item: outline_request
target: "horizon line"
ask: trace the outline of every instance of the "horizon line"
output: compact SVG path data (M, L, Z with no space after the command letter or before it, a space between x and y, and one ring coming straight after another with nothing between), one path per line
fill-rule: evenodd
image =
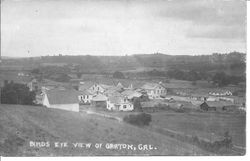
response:
M99 55L83 54L74 54L70 55L64 54L52 54L36 56L20 56L22 57L16 56L6 56L1 54L0 57L2 59L15 59L34 58L45 57L62 56L91 56L100 57L104 56L111 57L122 57L129 56L146 55L158 55L175 56L204 56L216 54L228 54L236 52L244 54L246 54L246 52L237 51L233 50L235 51L226 52L222 53L223 52L215 52L208 54L177 54L167 54L159 52L151 53L142 53L132 54L116 55Z

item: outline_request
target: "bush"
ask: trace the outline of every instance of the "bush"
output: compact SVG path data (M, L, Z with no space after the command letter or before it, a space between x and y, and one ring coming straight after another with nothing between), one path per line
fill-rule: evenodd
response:
M230 135L229 136L229 132L225 132L224 137L224 139L218 141L210 142L200 139L196 136L192 136L191 141L194 144L208 151L216 153L220 153L223 149L223 148L230 149L232 146L232 139Z
M137 98L133 101L134 109L134 111L137 112L142 112L143 111L141 105L140 100L141 99Z
M123 120L124 121L131 124L138 126L148 126L149 124L152 120L151 115L149 114L143 113L139 113L141 114L131 114L127 116L124 117Z

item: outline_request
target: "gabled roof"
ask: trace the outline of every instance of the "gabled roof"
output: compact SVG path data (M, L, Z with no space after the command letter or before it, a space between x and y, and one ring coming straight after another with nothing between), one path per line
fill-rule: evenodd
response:
M160 84L156 83L147 83L145 84L140 88L144 89L148 89L152 90L159 86L160 86L164 87Z
M99 94L95 96L94 96L92 100L95 101L106 101L107 99L107 97L105 95Z
M99 84L99 86L106 90L110 88L113 88L114 86L103 84Z
M94 94L90 92L92 91L86 90L82 91L78 91L78 93L81 95L92 95Z
M80 94L75 90L72 89L70 90L57 89L53 89L46 92L50 105L51 104L75 104L79 102L78 100L78 96Z
M125 88L124 87L121 82L118 82L117 87L121 88Z
M92 82L80 82L79 86L79 90L84 91L82 90L87 90L96 83Z
M126 96L130 99L134 97L141 97L142 95L142 94L136 91L132 90L126 90L121 93L123 96Z
M104 92L104 93L109 96L111 95L115 95L120 94L120 89L116 87L108 89Z

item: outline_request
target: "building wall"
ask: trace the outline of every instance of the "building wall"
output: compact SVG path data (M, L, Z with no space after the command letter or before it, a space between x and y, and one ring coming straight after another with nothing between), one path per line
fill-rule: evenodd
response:
M96 84L95 84L89 88L96 93L99 92L99 93L103 93L104 91L104 90L100 85Z
M167 94L167 90L163 87L159 86L154 89L149 89L151 90L147 89L146 90L148 95L150 99L161 98L159 97Z
M119 111L130 111L134 110L133 104L129 103L122 103L124 104L120 104ZM126 107L125 108L125 106L126 106Z
M48 107L50 107L49 101L47 95L48 94L44 94L43 100L42 101L42 105Z
M83 103L91 103L93 96L91 95L81 95L77 98L79 98L79 102L80 101Z
M49 102L47 95L45 94L42 102L43 102L42 104L48 108L52 108L64 110L70 111L79 112L79 105L78 103L72 104L52 104L52 106Z
M115 104L114 104L109 101L107 101L107 109L110 110L119 110L117 109L116 109Z
M110 110L126 111L130 111L134 110L133 104L129 103L122 103L118 105L117 105L119 107L116 107L116 106L115 104L110 102L111 101L107 101L107 109Z

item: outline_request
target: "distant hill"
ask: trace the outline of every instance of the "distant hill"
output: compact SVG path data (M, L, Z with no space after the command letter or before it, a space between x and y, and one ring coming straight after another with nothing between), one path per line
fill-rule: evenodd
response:
M32 106L10 105L0 105L0 156L64 156L97 155L177 155L208 155L210 154L194 146L181 142L160 134L151 132L146 129L136 127L128 124L105 118L92 115L88 115L84 113L69 112L60 110L50 109L44 107ZM74 148L70 147L66 148L57 148L53 147L47 148L42 147L40 148L35 148L29 147L29 141L44 141L42 142L50 141L51 144L55 142L66 142L71 143L75 142L88 143L104 143L103 147L107 143L118 143L138 145L139 144L150 144L158 148L156 150L147 151L131 150L108 150L104 147L100 149L90 148L91 149Z
M183 55L168 55L159 53L151 54L140 54L128 56L93 56L89 55L81 56L69 56L65 55L51 56L46 56L30 58L14 59L4 59L2 64L8 66L14 65L27 66L34 68L40 66L48 66L77 65L81 71L88 72L113 72L117 70L122 71L135 70L144 68L147 69L156 69L167 70L171 69L188 70L193 70L206 72L209 71L223 71L233 75L239 73L245 73L246 63L246 54L238 52L232 52L230 53L215 53L211 55L197 55L193 56Z

